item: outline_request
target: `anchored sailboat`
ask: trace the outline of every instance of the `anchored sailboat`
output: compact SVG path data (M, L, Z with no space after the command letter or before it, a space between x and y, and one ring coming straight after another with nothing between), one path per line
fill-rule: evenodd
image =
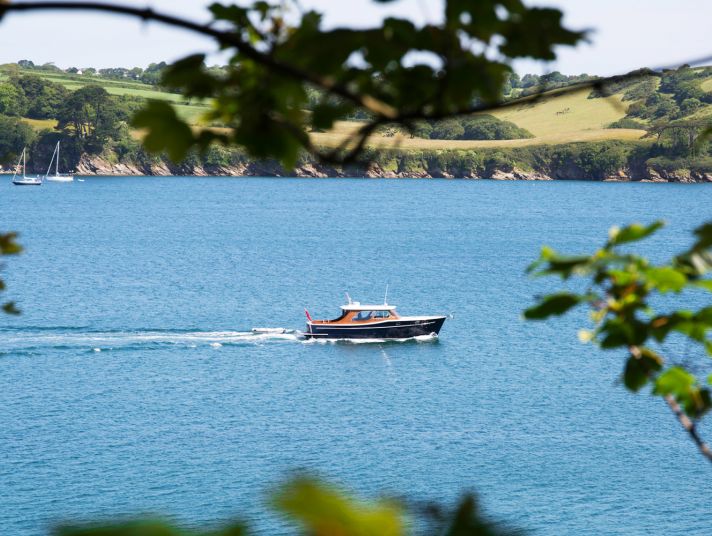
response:
M23 148L22 155L16 167L14 175L12 180L13 184L22 186L37 185L42 185L42 179L39 177L28 177L26 174L26 148ZM22 177L18 176L20 165L22 165Z
M58 141L56 146L45 177L45 180L55 182L71 182L74 180L74 176L71 174L60 174L59 171L60 147L60 142ZM51 168L53 163L55 164L55 170L54 175L50 175Z

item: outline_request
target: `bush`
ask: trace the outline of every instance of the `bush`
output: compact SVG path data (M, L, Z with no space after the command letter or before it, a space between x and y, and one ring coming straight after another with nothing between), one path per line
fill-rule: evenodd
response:
M609 124L606 128L615 129L643 129L647 128L645 124L632 118L625 117Z
M624 93L623 98L624 101L633 101L644 100L657 91L657 84L655 79L651 78L647 78L631 87Z
M534 136L528 131L519 127L514 123L501 120L491 115L479 115L464 120L464 136L459 139L472 140L498 140L521 139L531 138Z
M31 145L36 136L34 130L29 126L20 120L12 117L0 116L0 163L5 167L15 168L14 167L23 147Z
M482 114L432 123L426 122L419 122L415 128L415 136L427 139L454 140L500 140L532 138L533 134L511 122L501 120L489 114Z

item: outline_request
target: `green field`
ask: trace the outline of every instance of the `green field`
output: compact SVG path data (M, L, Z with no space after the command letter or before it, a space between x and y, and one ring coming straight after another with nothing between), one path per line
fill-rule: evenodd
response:
M399 134L388 136L376 135L372 137L369 146L409 149L430 149L527 146L541 144L558 144L576 141L625 140L639 139L645 134L644 130L607 128L610 124L626 116L627 109L631 102L623 100L622 92L607 98L589 98L591 90L587 89L579 92L557 96L554 90L552 96L533 103L491 112L497 118L511 122L533 134L534 138L515 140L476 141L428 140ZM204 117L210 109L208 104L197 102L188 102L186 98L179 94L162 91L152 86L131 80L117 80L33 70L34 71L19 71L23 74L35 74L61 84L72 91L89 84L99 84L112 95L169 101L174 105L178 114L192 125L199 127L206 125ZM360 127L362 123L343 121L336 124L330 132L311 134L314 144L326 147L334 147L340 144ZM694 114L693 118L708 117L712 112L712 106L706 106ZM27 121L37 129L52 128L51 122ZM712 77L702 80L701 89L712 92Z
M137 81L106 79L94 76L74 75L33 70L20 70L19 72L24 75L33 74L62 85L72 91L79 89L88 85L98 85L104 88L111 95L135 97L145 99L163 100L173 103L179 116L193 125L200 125L204 123L202 119L210 109L209 105L197 102L189 102L183 95L158 90L154 87ZM27 123L37 130L50 129L56 127L56 121L43 121L24 119ZM8 74L0 71L0 80L8 78Z
M399 135L387 137L377 135L371 138L370 146L382 148L419 149L463 149L493 147L516 147L546 144L558 144L579 141L625 140L637 140L646 134L645 130L605 128L610 124L625 116L627 106L622 102L620 93L609 98L587 98L591 90L584 90L580 92L548 98L532 104L499 110L491 113L498 118L512 122L534 134L534 138L513 140L431 140ZM314 144L326 147L336 147L357 130L361 123L353 122L338 122L332 131L324 133L311 133Z

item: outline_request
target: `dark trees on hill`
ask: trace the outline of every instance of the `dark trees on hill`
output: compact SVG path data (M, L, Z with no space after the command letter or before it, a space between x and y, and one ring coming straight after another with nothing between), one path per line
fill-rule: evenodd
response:
M28 125L16 118L0 116L0 162L6 166L13 165L15 160L21 152L24 146L30 145L35 136L33 129Z
M88 152L100 152L107 140L115 134L121 115L121 110L105 89L99 86L87 86L72 93L58 111L58 127L70 135L80 140Z
M47 80L35 75L29 75L25 76L12 77L11 82L15 87L22 91L27 101L27 107L23 115L33 119L46 119L55 118L56 111L66 100L69 96L70 92L64 86Z

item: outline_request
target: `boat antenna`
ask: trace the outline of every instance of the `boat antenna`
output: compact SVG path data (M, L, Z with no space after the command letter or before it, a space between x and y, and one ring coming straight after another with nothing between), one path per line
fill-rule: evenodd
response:
M387 283L384 298L384 305L387 305L387 301L388 291L389 286Z
M352 304L352 300L348 292L345 292L348 303L348 304Z

